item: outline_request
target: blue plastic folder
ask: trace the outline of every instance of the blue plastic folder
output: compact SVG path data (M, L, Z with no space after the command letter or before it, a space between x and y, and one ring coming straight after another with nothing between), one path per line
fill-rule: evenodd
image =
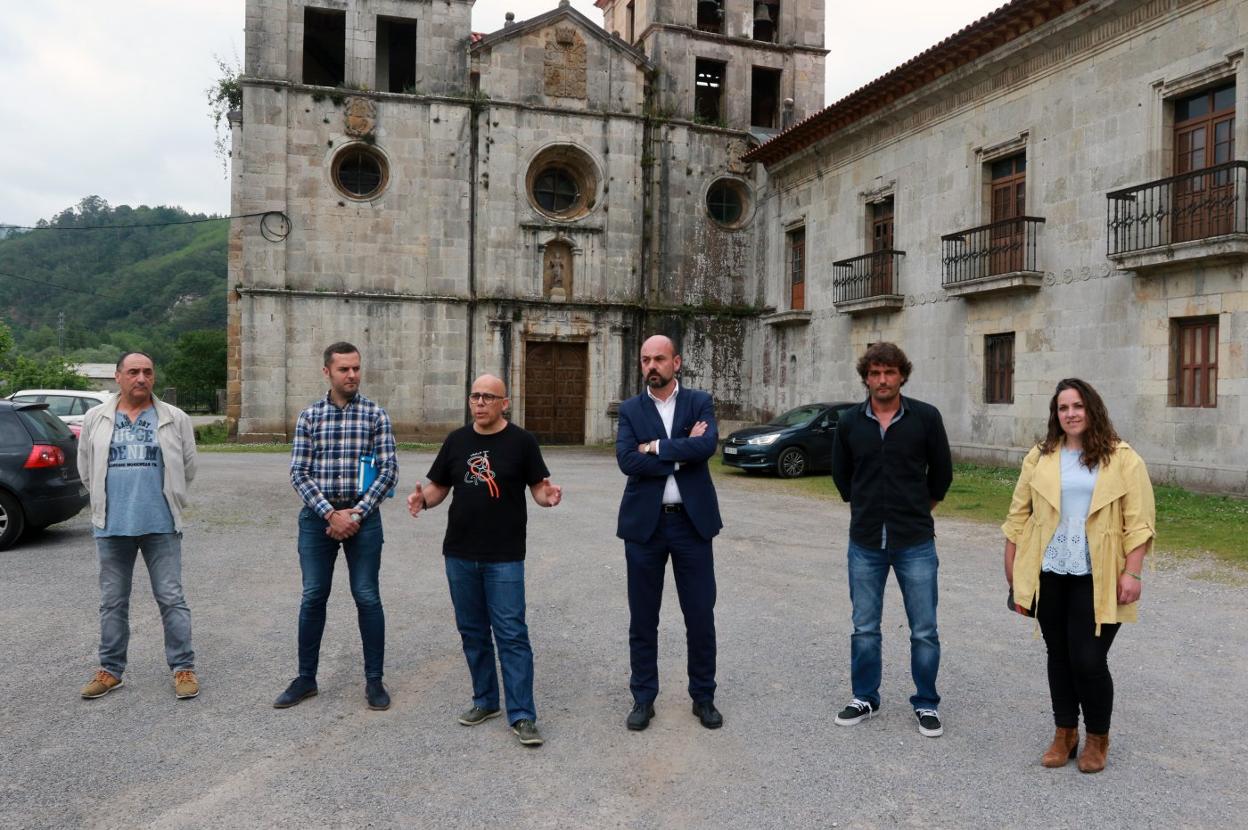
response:
M378 477L379 473L376 457L372 453L362 455L359 460L357 480L358 488L358 494L362 496L369 490ZM392 487L386 494L385 498L394 498L396 489Z

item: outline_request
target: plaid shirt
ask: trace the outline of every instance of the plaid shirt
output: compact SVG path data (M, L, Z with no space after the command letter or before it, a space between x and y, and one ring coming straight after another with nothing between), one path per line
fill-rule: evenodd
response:
M290 470L291 482L305 504L323 518L333 511L330 501L340 502L353 499L366 517L397 482L398 472L395 443L390 419L384 409L358 393L345 407L339 408L331 402L328 394L303 410L297 420L292 448ZM370 452L375 456L379 474L367 492L361 496L357 491L359 459Z

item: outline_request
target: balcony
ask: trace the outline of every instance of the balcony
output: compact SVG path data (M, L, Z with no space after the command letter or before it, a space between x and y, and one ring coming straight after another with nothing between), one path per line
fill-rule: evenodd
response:
M1107 193L1107 256L1115 263L1118 270L1144 272L1195 264L1211 264L1248 259L1248 161L1234 161Z
M1043 283L1043 273L1037 265L1038 232L1046 219L1035 217L1017 217L942 236L942 285L950 295L967 297L991 294L1037 291Z
M838 311L854 315L895 311L903 308L905 297L897 291L901 259L906 252L888 249L834 262L833 301Z

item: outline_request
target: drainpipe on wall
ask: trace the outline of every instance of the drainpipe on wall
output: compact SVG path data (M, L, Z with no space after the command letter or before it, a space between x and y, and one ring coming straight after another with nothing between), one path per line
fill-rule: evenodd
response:
M480 138L479 117L486 108L479 95L479 73L470 74L472 89L472 101L470 107L470 175L469 211L468 291L466 345L465 359L466 365L463 401L464 423L470 423L472 417L468 398L473 380L475 357L475 318L477 311L476 270L477 222L477 193L480 155L478 143Z

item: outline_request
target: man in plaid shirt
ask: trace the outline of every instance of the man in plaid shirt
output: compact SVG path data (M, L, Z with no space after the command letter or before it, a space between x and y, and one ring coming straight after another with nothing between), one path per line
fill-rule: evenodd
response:
M398 469L391 420L382 408L359 393L360 353L350 342L336 342L325 349L323 372L330 385L327 395L304 409L297 418L289 476L304 505L300 513L298 546L303 588L298 630L298 675L274 703L275 708L288 708L317 693L316 674L335 562L340 546L344 552L362 640L366 681L365 694L369 709L385 710L391 701L383 682L385 623L378 582L383 535L379 503L396 485ZM361 492L361 456L372 455L378 473L367 490Z

